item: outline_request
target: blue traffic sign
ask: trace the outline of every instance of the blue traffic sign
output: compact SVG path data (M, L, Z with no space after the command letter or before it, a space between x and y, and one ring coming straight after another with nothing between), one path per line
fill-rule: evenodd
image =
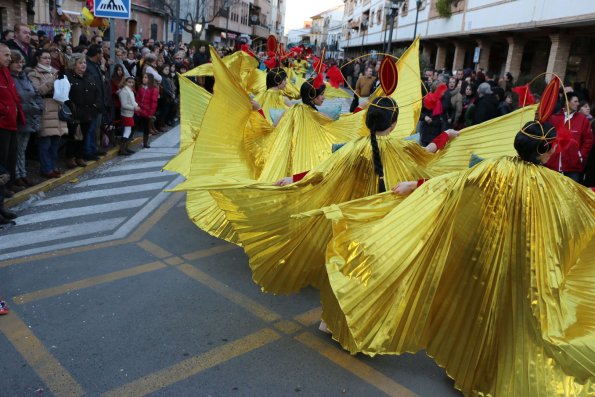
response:
M130 19L131 4L131 0L95 0L94 13L96 17L112 18L125 19Z

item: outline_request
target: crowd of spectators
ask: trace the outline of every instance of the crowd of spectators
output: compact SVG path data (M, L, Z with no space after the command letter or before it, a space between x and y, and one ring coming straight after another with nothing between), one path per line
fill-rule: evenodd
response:
M13 30L3 31L0 47L0 224L9 223L16 215L3 207L3 199L47 179L58 178L68 169L82 167L106 154L108 148L119 146L119 154L125 156L134 152L129 144L135 130L143 133L143 148L150 148L150 136L164 132L179 121L179 89L177 73L183 73L197 64L207 62L209 57L205 46L196 49L180 43L177 52L173 42L165 43L151 39L119 38L114 44L115 59L110 59L110 44L97 34L91 37L82 35L76 43L67 41L63 33L50 36L43 31L33 32L27 24L16 24ZM70 87L67 100L63 103L54 99L56 80L68 79Z

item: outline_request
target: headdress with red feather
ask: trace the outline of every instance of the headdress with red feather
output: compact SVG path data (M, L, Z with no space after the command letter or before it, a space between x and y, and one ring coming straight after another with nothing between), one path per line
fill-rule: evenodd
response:
M529 84L521 86L513 87L512 90L514 92L519 96L519 107L522 107L530 105L535 103L535 99L532 93L531 93L529 85L527 85Z
M441 100L442 97L448 88L446 84L442 83L436 88L435 92L427 94L423 101L424 105L427 109L432 110L433 117L441 114L443 110Z
M332 65L326 73L326 75L328 78L331 85L335 88L339 88L339 86L343 84L345 80L339 68L335 65Z
M270 70L276 68L278 65L277 53L278 49L278 43L276 38L274 35L270 35L267 39L267 53L268 59L264 63L266 67Z

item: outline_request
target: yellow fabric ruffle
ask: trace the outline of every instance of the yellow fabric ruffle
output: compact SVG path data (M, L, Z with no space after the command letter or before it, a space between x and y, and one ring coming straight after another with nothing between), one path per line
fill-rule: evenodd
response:
M455 386L468 396L516 397L535 396L593 396L595 375L595 244L595 194L554 171L507 157L485 161L467 171L449 174L430 180L403 201L384 194L322 210L332 221L334 236L327 250L327 280L322 283L323 318L339 342L350 351L371 354L395 354L425 350L455 381Z
M332 86L328 83L326 83L325 96L327 98L344 98L351 99L353 94L350 94L340 88L336 88Z
M403 54L397 63L398 77L398 86L391 96L397 103L399 107L399 121L392 133L399 137L406 137L415 133L417 124L421 115L423 93L421 88L422 84L420 78L419 41L419 36ZM386 96L380 85L369 98L370 103L377 97Z
M277 187L255 181L248 176L234 175L227 177L197 178L183 183L174 189L180 191L209 190L235 231L248 256L254 279L265 291L280 294L293 293L308 285L320 286L323 279L324 250L331 237L331 227L318 219L292 218L293 215L335 204L368 196L378 192L378 179L374 171L369 135L348 143L327 160L316 167L301 181L286 187ZM481 128L475 127L461 132L461 136L449 143L445 149L436 154L431 154L414 142L402 140L392 136L377 137L384 170L386 188L390 189L399 182L433 177L456 170L466 170L473 148L469 146L469 141L475 142L480 157L492 157L514 154L512 143L505 147L498 142L513 137L515 133L508 132L496 140ZM517 125L525 112L531 109L515 112L501 118L500 123ZM498 125L487 124L484 128L490 130L499 129Z
M286 105L285 100L286 96L285 96L283 91L276 89L269 89L257 95L254 99L261 107L265 115L265 117L269 123L273 124L270 114L270 109L275 109L288 110L289 106Z
M208 91L194 83L185 77L179 75L180 92L181 96L180 101L180 117L182 121L180 124L180 149L177 155L170 160L163 168L165 170L176 172L187 178L190 174L191 160L195 142L201 129L203 118L212 96Z

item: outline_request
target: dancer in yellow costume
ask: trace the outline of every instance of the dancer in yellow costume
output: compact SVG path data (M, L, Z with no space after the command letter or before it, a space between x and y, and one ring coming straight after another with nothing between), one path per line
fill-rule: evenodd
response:
M288 110L292 105L288 98L283 91L287 84L287 74L284 69L274 68L267 73L266 78L266 84L267 90L257 95L254 99L260 106L262 109L265 117L269 123L273 124L270 113L271 109L283 110L284 111Z
M208 189L230 223L249 258L254 281L266 291L281 294L293 293L308 285L321 286L325 279L324 264L324 250L332 235L330 226L323 219L315 218L293 219L292 215L378 193L382 183L386 188L391 188L400 181L433 177L448 172L467 168L471 153L486 157L511 154L511 145L505 147L501 143L513 138L510 126L518 126L522 111L533 112L535 108L522 110L465 131L442 151L432 154L412 141L405 141L390 135L376 137L376 132L390 132L393 126L389 123L381 129L373 126L372 133L349 142L323 163L313 169L301 180L288 186L278 187L238 178L199 178L182 184L177 190L197 191ZM376 98L377 104L368 108L368 119L378 112L388 112L396 117L397 112L392 98ZM373 161L377 152L381 161ZM494 140L493 136L499 136L500 140ZM378 152L374 147L376 140Z
M213 69L217 87L201 119L200 132L195 136L190 163L185 169L188 180L180 189L199 177L218 175L257 179L271 183L283 176L312 168L330 156L333 143L345 142L356 137L361 128L364 114L344 116L335 121L317 112L308 105L294 105L274 130L260 114L252 110L253 104L237 80L233 78L216 53L212 51ZM187 211L191 219L202 229L215 236L237 244L237 236L207 191L193 191L187 194ZM187 105L182 97L182 108ZM315 97L319 97L323 99L319 92ZM172 163L180 163L175 158Z
M469 170L445 175L428 181L405 199L388 194L375 196L325 209L328 218L333 220L334 237L327 249L328 284L322 288L323 318L336 339L349 351L370 354L395 354L425 350L455 380L455 387L468 396L518 397L535 396L595 396L595 240L595 194L572 180L542 166L556 149L555 131L550 124L529 123L517 134L514 144L519 156L485 160Z

